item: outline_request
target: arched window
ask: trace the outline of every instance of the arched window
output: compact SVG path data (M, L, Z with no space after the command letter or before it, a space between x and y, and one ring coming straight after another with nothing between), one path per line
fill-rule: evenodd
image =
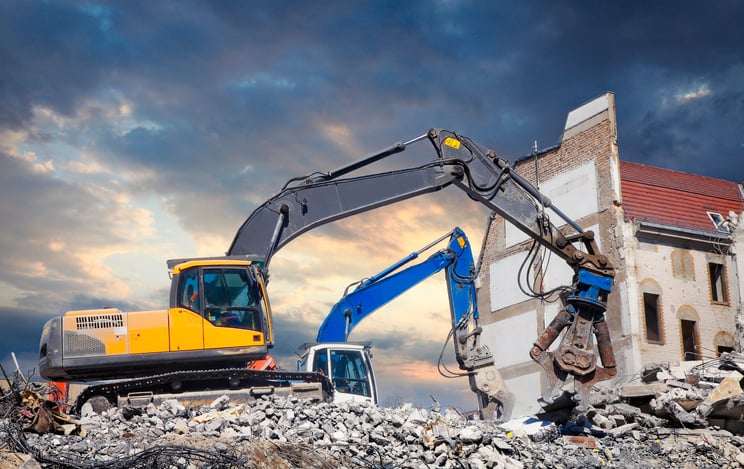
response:
M715 335L714 340L714 345L716 352L717 357L726 352L733 352L734 348L734 340L732 335L724 331L720 331Z
M647 342L651 344L664 344L663 312L661 306L661 287L654 279L644 279L640 284L640 289L641 295L640 299L643 313L645 336Z
M685 361L698 360L702 359L699 334L698 328L699 316L695 309L687 305L682 305L677 312L677 316L680 326L680 332L682 351L682 359Z
M671 254L673 272L674 278L684 279L693 281L695 280L694 269L694 261L692 256L689 251L681 249L674 249Z

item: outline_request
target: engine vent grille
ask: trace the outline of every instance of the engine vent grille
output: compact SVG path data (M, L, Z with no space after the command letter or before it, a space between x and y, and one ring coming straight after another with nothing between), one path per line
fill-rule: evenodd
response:
M105 354L105 346L102 341L84 334L80 334L73 332L65 332L63 338L64 355L70 358L75 357L81 357L91 355L101 355Z
M123 315L119 312L114 314L107 314L93 315L79 316L75 317L77 330L103 329L108 328L123 327L124 325Z

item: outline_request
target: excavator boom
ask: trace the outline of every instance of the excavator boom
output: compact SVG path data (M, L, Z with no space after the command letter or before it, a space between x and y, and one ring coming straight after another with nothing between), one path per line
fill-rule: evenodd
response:
M572 287L564 297L564 309L534 343L529 356L544 368L549 382L542 395L543 406L549 407L566 391L581 403L594 383L614 377L616 364L604 315L615 272L611 261L600 252L592 231L585 231L494 152L455 132L431 128L427 133L404 143L398 143L334 171L293 178L276 194L255 210L240 227L227 253L231 256L263 256L265 269L278 250L300 234L326 223L451 186L461 189L473 200L481 203L565 261L575 272ZM421 142L428 140L435 150L437 158L420 166L353 177L346 175ZM552 223L549 211L567 225L563 231ZM596 339L596 345L603 368L596 367L592 332ZM549 351L549 347L563 333L561 341L556 351Z
M452 272L448 271L448 284L455 286L449 289L450 301L452 305L453 328L476 303L471 301L471 296L475 291L471 288L473 260L470 245L461 229L456 228L433 242L393 264L374 276L361 280L351 292L346 291L343 296L333 307L319 328L317 342L344 342L355 327L365 318L424 280L445 268L452 267ZM415 260L423 253L447 237L451 238L447 248L436 252L423 262L401 269L406 265ZM463 286L462 278L469 283ZM477 319L477 308L474 312Z
M532 185L513 170L508 163L470 139L447 130L431 129L428 133L404 143L398 143L349 165L327 173L294 178L287 182L281 191L269 199L250 215L239 229L227 252L228 256L263 256L266 264L279 249L304 232L327 223L353 215L455 185L474 200L483 204L509 221L519 229L557 254L568 263L604 275L614 276L614 270L607 258L600 254L591 232L585 232ZM438 158L421 166L355 177L340 177L421 142L427 139L434 147ZM568 238L550 222L546 209L551 209L577 232ZM577 254L576 244L582 245L586 252Z

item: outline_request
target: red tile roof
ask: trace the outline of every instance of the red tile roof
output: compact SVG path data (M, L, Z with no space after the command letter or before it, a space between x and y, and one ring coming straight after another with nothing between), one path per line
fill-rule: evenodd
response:
M654 167L625 161L621 161L620 168L621 186L625 219L651 222L671 226L713 232L717 231L706 212L716 212L727 218L729 210L739 215L744 211L744 197L737 183L724 180Z

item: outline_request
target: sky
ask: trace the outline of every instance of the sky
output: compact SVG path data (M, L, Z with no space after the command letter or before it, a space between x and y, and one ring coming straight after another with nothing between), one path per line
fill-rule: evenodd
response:
M44 321L65 311L113 306L126 311L167 307L169 282L166 259L224 254L244 218L292 177L335 169L391 144L419 136L432 127L460 131L509 161L559 143L567 112L608 91L615 92L620 159L740 182L744 179L744 2L653 1L600 2L411 0L407 1L238 2L164 1L101 2L5 0L0 7L0 364L13 371L12 351L26 374L35 369L39 337ZM270 290L277 344L272 353L285 368L294 366L296 346L315 339L317 328L349 283L371 275L459 225L467 233L478 256L489 213L453 188L369 212L313 230L284 247L272 260ZM476 401L465 380L446 380L436 373L436 363L450 324L445 282L441 273L422 283L354 330L351 340L372 340L381 402L429 405L431 394L442 404L472 410ZM382 171L436 158L425 152L396 155L379 164Z

